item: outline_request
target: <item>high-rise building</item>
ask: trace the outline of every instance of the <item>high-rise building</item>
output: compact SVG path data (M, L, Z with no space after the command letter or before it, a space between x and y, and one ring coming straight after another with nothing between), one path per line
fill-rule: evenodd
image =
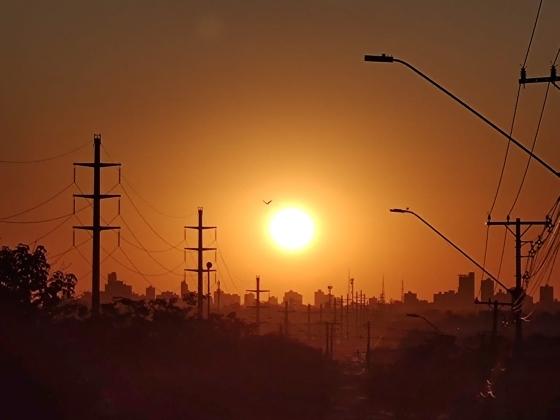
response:
M553 304L554 300L554 291L553 286L551 286L547 284L540 287L539 302L540 304L547 305Z
M124 282L117 279L117 272L110 272L107 277L107 283L105 286L104 295L104 299L110 301L116 298L121 298L132 299L133 295L132 290L132 286L125 284Z
M303 305L303 296L299 293L292 290L290 290L284 294L283 303L288 302L289 307L295 307Z
M459 274L458 297L462 305L472 304L474 300L475 290L475 272L470 272L467 274Z
M156 296L156 291L154 287L150 285L146 289L146 299L149 300L155 300Z
M403 303L406 305L415 305L419 303L419 301L416 293L414 293L410 291L406 292L408 293L403 293Z
M487 279L483 279L481 282L481 301L485 302L494 300L494 282L492 279L488 278Z
M314 292L314 305L315 307L319 307L320 305L327 306L329 302L329 299L328 294L326 294L321 290L320 289Z

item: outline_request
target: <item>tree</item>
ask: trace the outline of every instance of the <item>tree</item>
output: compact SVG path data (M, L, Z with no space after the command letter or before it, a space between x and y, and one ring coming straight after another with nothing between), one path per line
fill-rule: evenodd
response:
M56 271L49 276L50 266L47 261L47 251L43 246L39 246L32 250L26 244L19 244L14 249L4 246L0 249L0 300L4 303L16 305L23 308L28 308L32 307L46 309L54 307L65 299L71 298L74 294L77 277L73 274Z

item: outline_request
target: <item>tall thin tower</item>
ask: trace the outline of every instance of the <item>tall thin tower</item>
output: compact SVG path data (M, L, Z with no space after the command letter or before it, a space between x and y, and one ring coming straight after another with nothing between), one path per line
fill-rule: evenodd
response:
M101 169L107 167L121 166L121 163L111 163L101 162L101 134L94 134L94 162L78 163L74 163L74 166L87 167L93 168L93 194L73 194L77 198L83 198L92 200L92 205L93 209L92 216L92 225L88 226L73 226L76 229L92 231L92 316L97 317L100 311L100 231L120 229L120 227L114 226L101 226L101 200L120 197L120 194L101 194Z

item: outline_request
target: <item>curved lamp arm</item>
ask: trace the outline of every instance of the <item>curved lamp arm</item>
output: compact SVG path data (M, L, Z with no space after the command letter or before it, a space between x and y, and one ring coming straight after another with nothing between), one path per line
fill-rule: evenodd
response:
M368 62L399 63L405 66L460 104L492 128L510 141L538 162L558 178L560 176L560 172L556 170L550 165L506 132L485 116L476 110L464 101L452 93L444 87L416 68L407 62L389 55L382 54L382 55L364 55L364 61Z

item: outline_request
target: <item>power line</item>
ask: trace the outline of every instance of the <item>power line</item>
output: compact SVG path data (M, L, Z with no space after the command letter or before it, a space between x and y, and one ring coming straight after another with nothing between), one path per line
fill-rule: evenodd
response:
M543 0L540 0L535 19L533 27L531 33L525 56L523 64L523 67L525 67L530 51L532 44L533 38L535 33L539 18Z
M0 220L4 220L11 219L15 217L19 216L32 211L52 201L65 192L74 185L74 183L70 183L61 190L57 192L51 196L47 199L31 207L8 216L1 217Z
M501 186L509 154L511 143L510 139L508 141L504 156L500 173L492 203L488 212L490 218L495 207ZM521 87L521 85L518 85L512 119L509 132L510 138L513 134L519 102Z
M138 244L141 250L145 252L152 260L162 268L169 274L172 274L179 277L183 277L184 276L173 271L183 264L182 261L180 265L172 269L170 269L163 264L153 256L150 252L143 244L139 239L125 219L121 216L120 218L126 228L128 228L131 234Z
M152 210L157 213L167 218L184 220L189 218L194 212L190 212L185 215L172 215L162 211L153 204L139 193L138 190L132 184L124 174L122 176L123 181L128 185L132 192ZM107 149L103 144L102 146L103 150L110 159L112 159L111 155Z
M548 82L546 89L544 98L540 113L536 130L531 148L531 153L527 159L527 161L523 175L516 196L510 209L508 215L513 211L517 203L523 188L530 165L532 158L532 154L535 148L537 142L540 129L544 113L546 107L550 84Z
M0 220L0 224L39 224L51 222L63 219L68 218L74 215L74 213L70 213L46 219L32 220L24 220L26 221L18 220L14 221L10 220Z
M85 147L91 143L88 141L80 146L73 149L56 155L43 158L36 159L30 160L0 160L0 163L5 164L30 164L41 163L58 159L72 154L85 148Z
M124 194L129 200L136 212L146 225L158 238L171 247L182 251L183 250L177 246L183 242L183 240L177 244L173 244L163 237L147 220L143 215L126 189L122 184L121 188Z

